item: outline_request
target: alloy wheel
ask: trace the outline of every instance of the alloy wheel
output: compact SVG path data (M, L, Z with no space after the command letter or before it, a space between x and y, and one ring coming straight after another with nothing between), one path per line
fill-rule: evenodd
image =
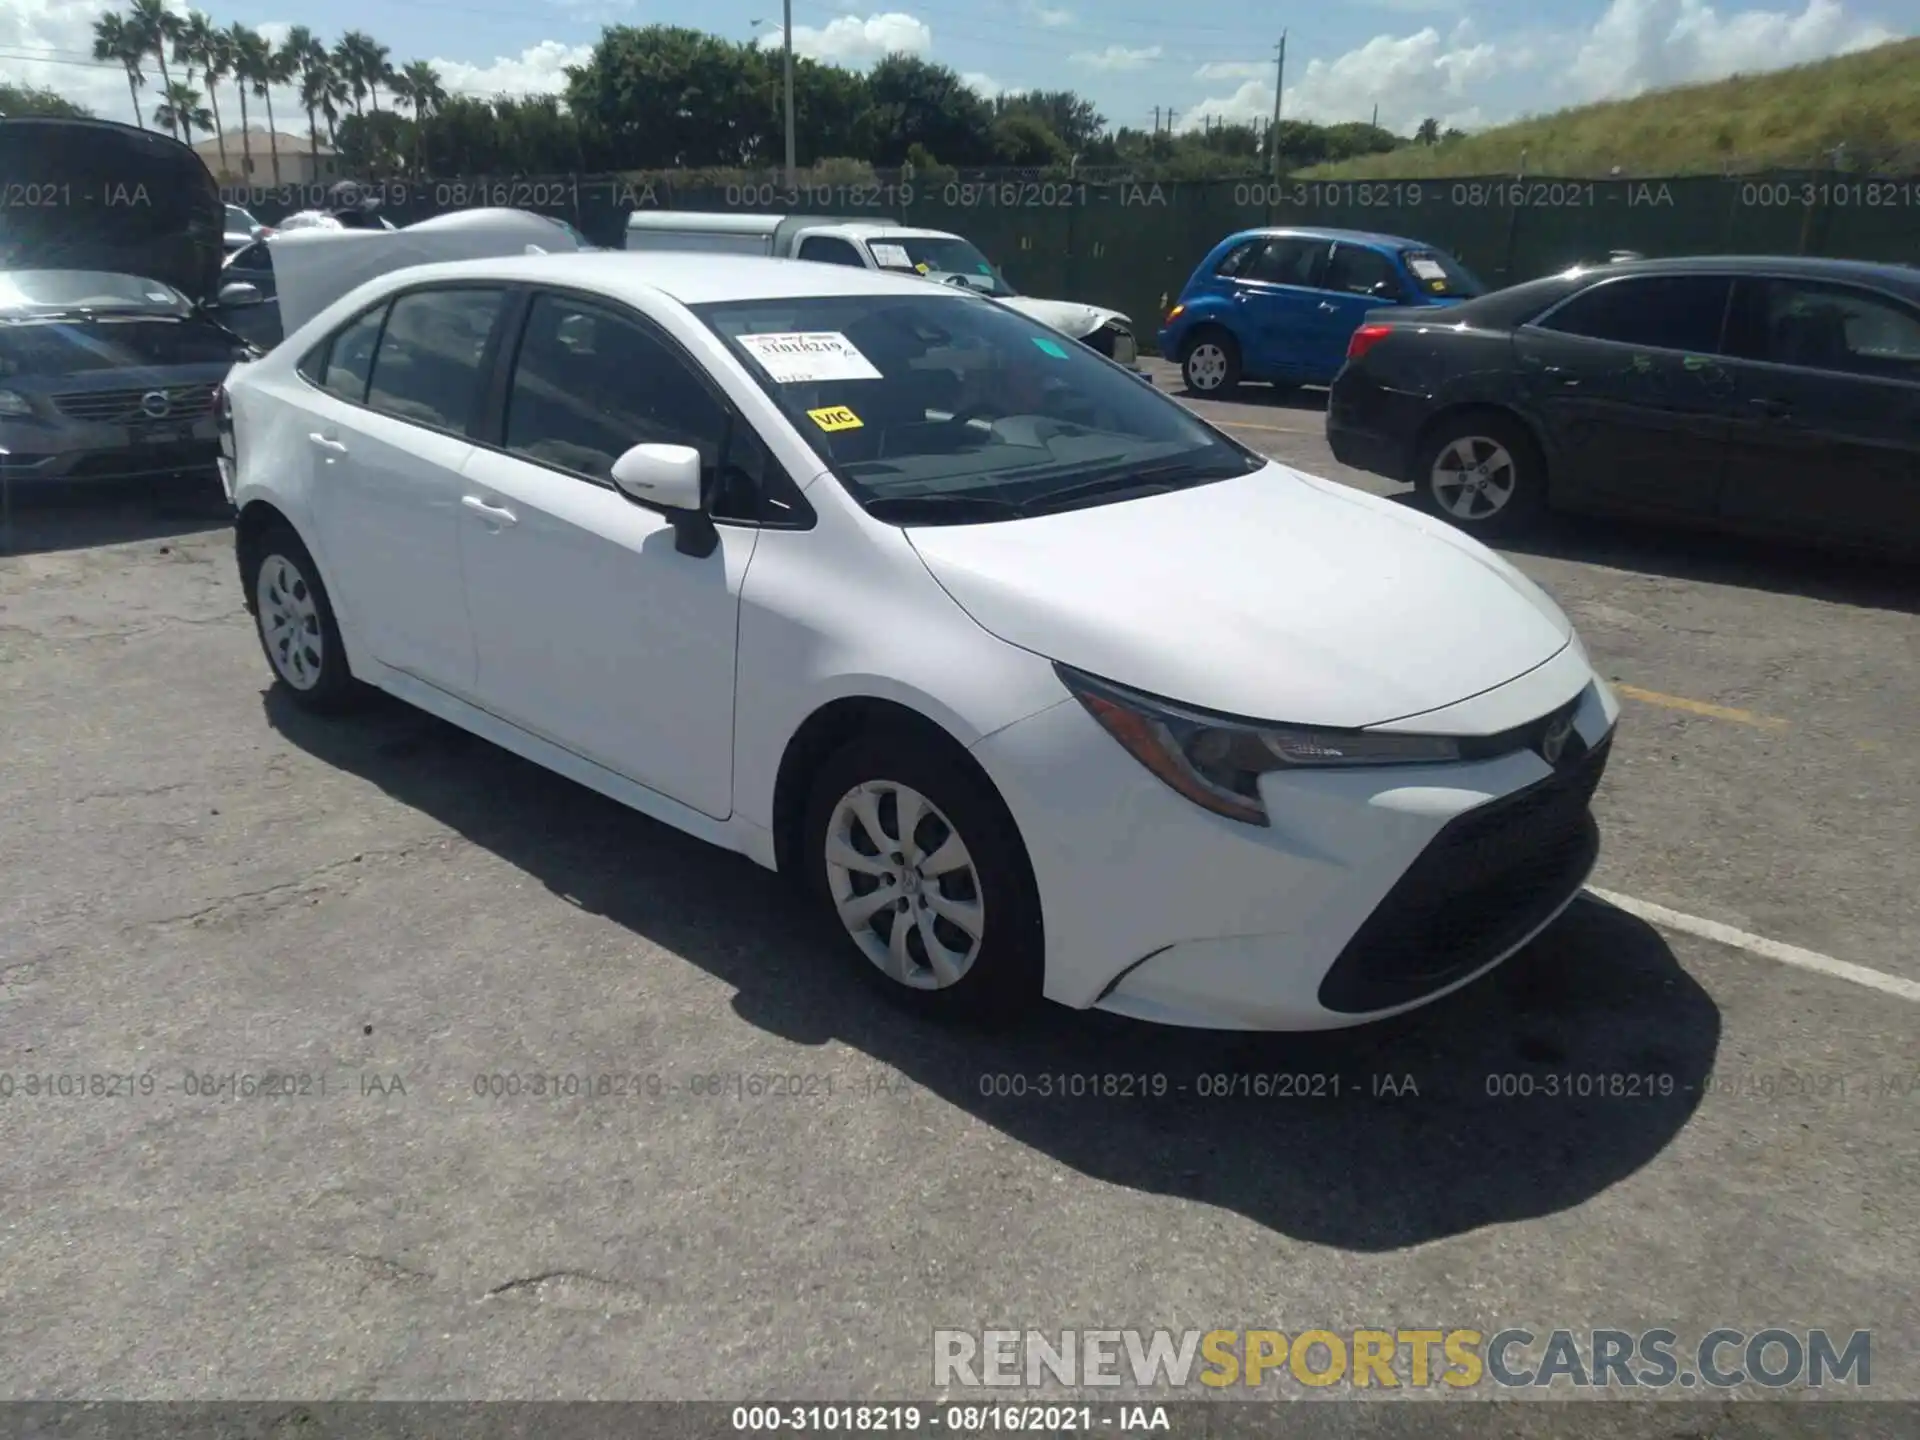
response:
M1430 472L1430 483L1435 501L1446 514L1468 522L1485 521L1505 509L1513 497L1520 477L1513 457L1503 445L1486 436L1462 436L1444 447L1436 458Z
M979 956L986 914L976 864L954 824L926 796L909 786L889 781L872 781L851 788L834 806L827 828L824 858L831 900L850 937L872 963L893 980L916 990L946 989L963 979Z

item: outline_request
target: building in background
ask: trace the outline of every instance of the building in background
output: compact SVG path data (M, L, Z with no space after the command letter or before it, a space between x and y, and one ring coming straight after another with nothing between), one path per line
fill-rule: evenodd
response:
M308 136L283 132L271 137L264 128L252 127L245 131L233 130L224 135L225 163L222 167L222 137L207 137L192 146L221 185L259 187L329 184L343 175L337 154L323 143L316 148ZM274 157L278 153L278 177L276 183Z

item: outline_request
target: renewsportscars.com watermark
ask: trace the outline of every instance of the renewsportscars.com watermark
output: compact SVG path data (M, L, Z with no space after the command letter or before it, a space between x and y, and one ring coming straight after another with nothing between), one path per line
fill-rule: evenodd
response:
M1673 1330L1558 1329L1538 1334L1528 1329L1361 1329L1346 1330L1150 1330L935 1330L933 1382L943 1388L1119 1387L1240 1389L1345 1386L1356 1390L1433 1389L1709 1389L1811 1387L1868 1388L1871 1384L1871 1331L1715 1328L1688 1344Z

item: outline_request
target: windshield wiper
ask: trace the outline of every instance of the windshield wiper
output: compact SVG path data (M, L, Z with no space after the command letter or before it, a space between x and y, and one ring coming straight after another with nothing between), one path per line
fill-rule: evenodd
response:
M1050 511L1068 507L1081 500L1136 491L1152 494L1167 493L1183 487L1178 482L1230 478L1230 474L1216 474L1211 466L1181 460L1153 466L1129 467L1107 473L1037 498L1033 503L1037 510Z
M937 523L946 520L963 520L966 512L973 511L981 518L1026 518L1029 512L1014 502L993 497L956 492L929 493L877 497L866 501L866 509L874 518L895 523L909 523L919 519L930 519Z

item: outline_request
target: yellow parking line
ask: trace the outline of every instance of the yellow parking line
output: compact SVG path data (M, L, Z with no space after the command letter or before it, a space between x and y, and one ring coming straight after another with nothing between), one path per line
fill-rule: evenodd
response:
M1613 688L1620 696L1660 707L1770 730L1780 730L1790 727L1786 720L1757 714L1743 709L1733 708L1647 690L1624 684L1615 684Z

